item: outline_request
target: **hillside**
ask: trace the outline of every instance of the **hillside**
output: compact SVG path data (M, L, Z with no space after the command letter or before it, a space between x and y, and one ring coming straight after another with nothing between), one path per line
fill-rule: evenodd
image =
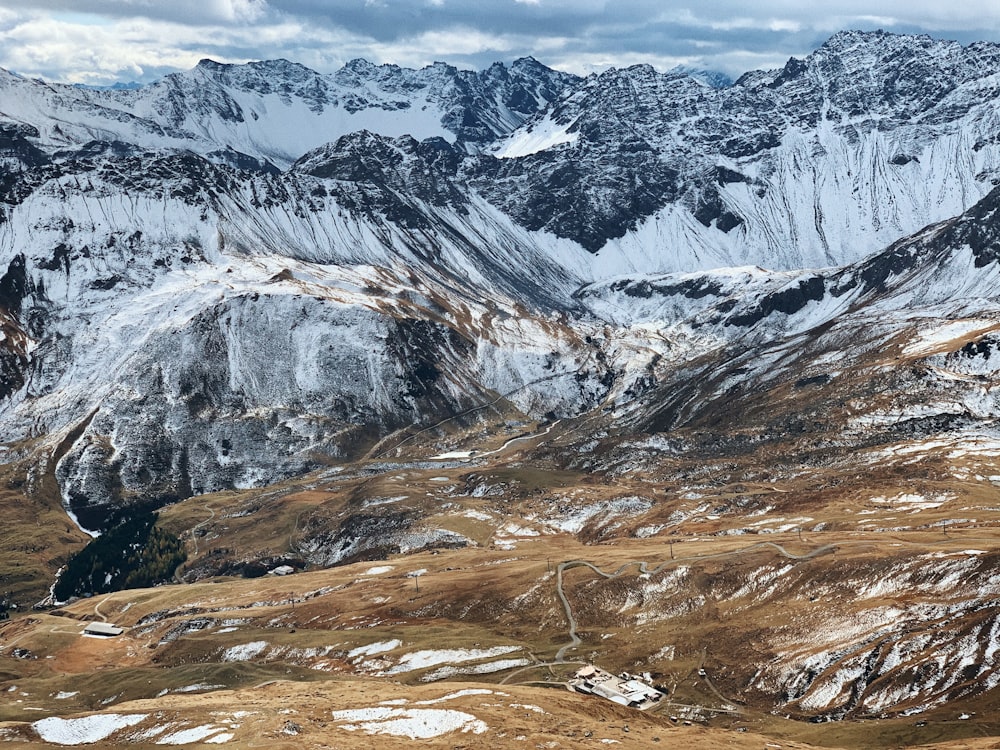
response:
M227 66L209 61L139 89L97 91L0 75L0 507L0 602L13 616L0 624L0 737L18 742L137 744L253 741L366 746L370 733L434 725L427 742L478 747L536 738L568 747L677 741L688 746L986 747L998 733L997 511L1000 236L996 86L1000 47L881 33L839 32L808 57L726 83L699 73L638 66L578 79L528 59L471 73L440 63L418 71L357 61L328 76L283 60ZM670 696L664 707L642 714L564 689L572 670L589 661L616 672L648 673ZM71 599L54 583L67 562L101 531L105 559L75 558ZM113 592L148 544L153 588ZM108 641L79 636L86 621L111 620L129 630Z

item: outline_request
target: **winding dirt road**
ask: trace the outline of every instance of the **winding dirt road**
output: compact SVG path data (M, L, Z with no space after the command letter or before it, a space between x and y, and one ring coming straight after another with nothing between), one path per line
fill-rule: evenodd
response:
M797 555L789 552L781 545L771 542L760 542L741 549L726 552L669 560L662 562L651 570L647 561L629 561L623 564L613 572L607 572L585 560L574 560L562 562L557 566L556 579L556 593L563 606L568 623L570 640L560 648L555 657L555 663L565 663L565 654L569 650L577 647L582 642L577 633L577 623L570 604L563 587L563 574L565 570L577 567L587 567L597 574L607 579L613 579L619 576L632 566L637 566L641 574L655 575L668 567L704 560L739 555L763 548L771 548L786 558L799 561L811 559L824 554L835 552L839 545L827 544L803 555Z

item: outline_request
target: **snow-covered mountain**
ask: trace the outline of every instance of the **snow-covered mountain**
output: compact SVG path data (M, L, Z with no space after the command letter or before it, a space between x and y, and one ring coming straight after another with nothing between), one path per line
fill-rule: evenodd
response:
M319 454L349 456L387 431L460 412L502 395L531 413L574 413L600 395L601 365L585 361L592 347L567 322L526 310L524 300L566 300L578 281L536 248L521 255L519 262L534 262L530 276L510 266L529 235L482 200L458 204L403 195L396 189L434 160L405 137L365 155L394 168L382 185L356 184L327 172L345 168L335 149L309 155L284 175L240 172L188 153L96 158L49 163L39 184L17 183L26 191L0 228L0 243L14 252L0 281L7 317L3 441L14 444L28 435L48 435L55 444L76 429L57 470L67 499L84 518L84 505L142 497L157 503L194 492L266 482L313 467ZM552 383L556 372L574 375Z
M593 75L524 124L492 150L501 163L485 166L476 187L526 226L573 239L598 255L604 274L626 264L638 270L679 271L748 264L781 269L837 265L857 260L930 222L956 215L990 191L998 176L997 107L1000 46L985 43L969 45L881 33L841 32L804 60L791 59L782 70L747 73L730 87L713 88L679 71L660 74L647 65Z
M420 71L354 60L332 75L323 75L285 59L231 66L203 59L192 71L170 75L150 85L133 89L94 90L30 80L0 71L0 120L29 125L37 132L36 141L45 148L72 148L90 141L118 141L144 148L187 149L239 167L254 163L239 160L249 158L284 169L307 151L355 131L370 129L388 136L443 137L473 152L521 124L577 80L574 76L549 69L529 57L507 66L497 64L482 72L463 71L439 62Z
M650 385L653 390L635 402L622 402L623 414L631 413L637 421L629 428L662 433L709 418L717 419L721 407L736 424L744 421L732 408L744 397L762 396L777 385L814 380L832 392L839 392L840 378L855 368L884 379L907 379L914 364L934 360L924 379L888 389L880 405L856 403L852 410L870 419L875 411L898 413L902 423L915 403L926 416L967 419L993 431L1000 404L990 385L997 364L989 362L1000 320L1000 188L996 188L968 211L954 219L931 226L853 265L818 271L770 272L757 267L621 278L583 286L574 296L597 317L628 329L653 329L669 344L664 350L681 360L667 365L668 373ZM845 418L827 426L844 432L853 419ZM684 368L700 359L697 376ZM958 371L983 377L962 377Z
M66 504L90 526L99 526L107 508L134 501L157 505L201 491L261 484L304 471L331 457L357 456L395 430L473 411L472 420L508 415L569 417L605 409L629 429L664 431L717 412L720 393L749 393L780 371L811 371L864 334L874 348L913 328L914 304L936 319L992 315L994 226L1000 46L960 45L917 37L847 32L835 36L807 59L721 87L683 69L661 74L644 65L579 79L527 59L474 74L439 63L419 71L355 61L329 77L283 60L229 67L206 61L193 70L135 90L95 91L0 75L0 439L19 455L37 455L38 476L54 471ZM700 357L712 372L687 383ZM814 350L815 330L836 330Z

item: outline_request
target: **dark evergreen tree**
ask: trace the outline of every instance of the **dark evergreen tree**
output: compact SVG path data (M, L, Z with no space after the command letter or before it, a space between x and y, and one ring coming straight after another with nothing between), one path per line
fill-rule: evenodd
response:
M72 596L92 595L125 589L145 587L168 580L178 565L187 558L183 546L178 538L156 526L157 514L146 511L124 518L93 540L82 550L69 559L54 588L55 598L63 601Z

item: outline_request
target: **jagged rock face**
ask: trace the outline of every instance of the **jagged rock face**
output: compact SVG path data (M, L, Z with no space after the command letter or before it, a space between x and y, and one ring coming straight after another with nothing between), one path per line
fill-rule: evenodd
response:
M407 136L389 140L365 131L341 137L336 141L306 154L293 165L292 170L319 178L369 184L379 189L381 198L376 207L388 220L410 227L421 225L421 215L411 206L408 211L406 198L399 198L399 193L438 207L451 207L461 210L468 201L468 195L458 187L454 179L462 159L461 155L442 138L434 138L419 142Z
M290 195L302 187L293 174L288 180L262 177L253 190L224 167L180 161L154 167L174 173L159 184L148 175L128 185L129 203L125 208L116 182L123 176L120 163L89 177L88 189L69 196L66 181L76 184L79 173L51 181L14 208L14 220L3 229L5 245L23 247L0 280L4 312L4 441L39 432L53 435L53 446L82 424L59 458L57 474L67 504L86 527L97 528L116 505L134 503L156 506L203 491L264 484L314 468L318 456L353 457L381 435L412 424L432 423L508 393L508 402L530 414L574 414L603 397L605 375L599 362L582 370L570 361L588 348L582 338L546 315L526 315L484 278L458 295L449 294L476 266L470 259L448 258L466 247L416 242L433 227L393 236L392 222L347 220L343 204L360 193L349 189L336 199L337 182L310 208ZM297 251L320 262L259 254L261 246L279 241L266 225L231 235L224 228L249 211L242 193L269 197L256 205L280 227L303 223L285 238L311 242ZM529 385L553 374L554 365L576 376L560 384ZM339 240L327 248L308 228ZM25 213L37 223L25 227L18 220ZM113 216L111 225L84 217ZM60 220L69 210L78 218L70 223ZM411 271L399 262L409 254Z
M26 80L5 72L0 75L0 90L5 100L4 113L8 130L29 122L37 138L48 147L71 146L93 140L127 142L155 148L180 148L213 155L222 162L287 167L305 152L346 134L367 128L392 136L443 137L473 152L518 126L577 80L574 76L554 71L528 58L508 66L496 65L483 72L462 71L441 62L418 71L355 60L336 73L327 76L283 59L229 66L205 59L190 72L169 75L159 82L133 90L92 90ZM5 136L0 135L0 154Z
M86 91L0 76L10 121L0 128L0 420L3 441L48 435L66 503L97 525L107 504L163 502L212 489L249 486L306 471L319 455L348 456L406 424L426 424L500 398L504 408L538 417L575 415L604 404L626 409L621 428L659 431L718 417L718 393L750 393L771 375L754 357L763 349L830 326L829 348L844 347L858 329L869 346L884 345L904 326L900 317L869 331L868 320L918 302L967 310L971 294L991 294L996 268L995 192L987 195L1000 148L990 93L999 55L994 45L959 45L882 34L841 34L808 58L718 89L681 70L662 75L643 65L578 81L528 60L474 74L438 64L417 72L356 61L329 77L283 60L235 67L209 63L137 91ZM911 228L967 210L962 217L900 240ZM315 124L292 129L265 109ZM793 270L848 261L860 261L827 271ZM859 260L885 238L888 251Z
M746 74L731 87L714 89L676 71L662 75L643 65L593 76L527 122L493 151L502 162L480 166L476 188L527 226L547 230L606 255L648 256L646 270L678 271L753 263L771 268L830 266L856 260L929 222L959 214L991 189L998 168L995 70L1000 66L1000 47L991 44L961 45L915 37L847 32L837 35L805 60L791 60L782 70Z
M519 272L510 259L524 235L483 202L469 202L445 179L437 191L434 174L447 176L461 158L448 143L359 135L305 157L294 170L281 174L240 171L189 153L137 153L97 142L27 172L0 233L3 248L19 248L0 277L0 304L3 308L3 441L48 433L66 504L87 527L99 527L115 507L133 502L152 507L216 488L256 486L311 469L319 456L353 457L385 433L414 424L432 423L504 396L504 407L530 414L572 415L598 402L607 391L607 367L598 360L580 367L591 345L555 316L553 307L577 283L565 269L540 256L529 272ZM470 240L494 221L488 247Z

